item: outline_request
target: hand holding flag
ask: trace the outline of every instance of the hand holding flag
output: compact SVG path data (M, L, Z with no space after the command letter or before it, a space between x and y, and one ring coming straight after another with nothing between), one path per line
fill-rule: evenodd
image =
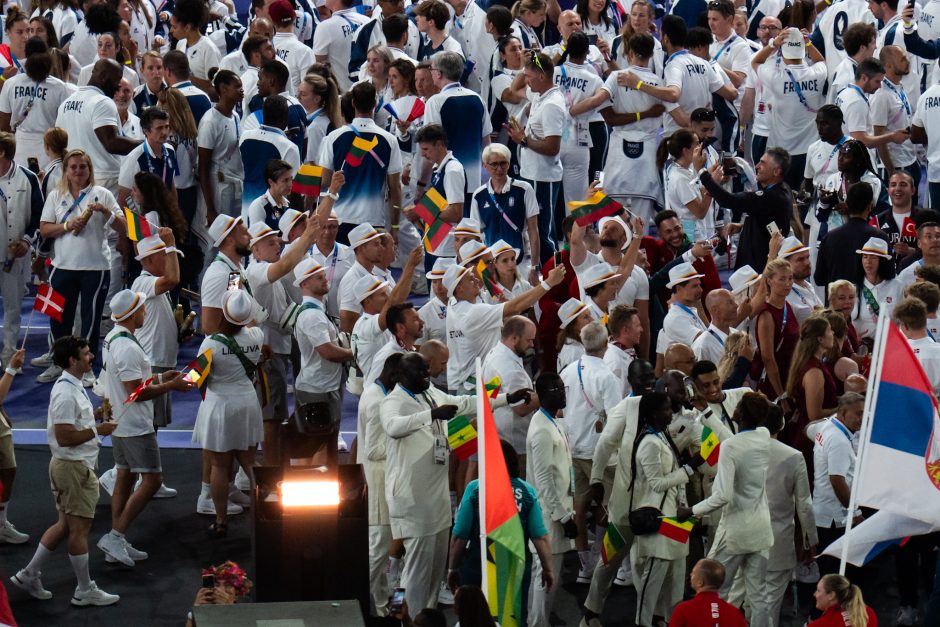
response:
M191 362L186 367L187 374L183 376L183 380L196 385L200 390L204 399L205 395L206 385L210 374L212 358L212 350L211 348L200 354Z
M298 170L293 180L291 190L294 193L315 197L319 195L321 190L323 167L310 164L302 164Z
M576 217L576 223L580 226L586 226L598 220L603 217L614 215L622 210L623 206L619 203L606 196L603 192L598 190L593 193L590 197L583 201L573 201L568 203L571 215Z
M144 217L132 211L125 206L123 210L127 226L127 235L130 240L136 242L144 238L152 235L156 232L156 228Z
M42 313L62 323L62 317L64 310L65 298L57 292L47 283L42 283L38 288L33 310Z

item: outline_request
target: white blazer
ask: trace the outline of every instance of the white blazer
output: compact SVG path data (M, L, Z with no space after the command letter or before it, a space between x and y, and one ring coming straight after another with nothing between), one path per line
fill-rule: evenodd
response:
M562 526L559 521L574 510L573 502L572 463L564 419L556 419L554 424L542 411L537 411L531 419L527 436L526 451L527 480L536 488L543 515L543 520L549 532L552 553L557 554L572 549L571 541L564 537Z
M794 516L799 518L802 534L803 547L807 548L818 545L817 530L812 505L812 500L805 460L801 452L772 438L769 444L770 457L767 478L767 498L771 516L774 539L774 544L770 551L768 570L790 570L796 566L796 552L794 542L795 527Z

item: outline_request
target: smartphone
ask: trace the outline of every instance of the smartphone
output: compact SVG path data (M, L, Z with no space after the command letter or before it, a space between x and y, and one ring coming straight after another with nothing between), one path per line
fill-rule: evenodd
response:
M768 233L772 236L776 233L780 231L779 227L777 226L775 222L772 221L766 226Z
M238 291L241 287L241 278L238 272L231 272L229 276L227 288L228 291Z
M587 36L589 43L589 45L596 45L598 38L597 34L588 34Z
M38 160L36 157L29 157L27 161L28 169L35 174L37 174L40 172L40 168Z
M212 589L215 587L215 578L213 574L202 575L202 587Z
M553 256L554 263L554 267L559 267L563 265L562 252L560 251L556 251Z
M735 158L732 154L722 152L722 167L725 174L730 176L734 176L738 174L737 163Z
M395 614L399 613L401 610L405 595L405 588L396 588L390 598L388 608L390 613Z

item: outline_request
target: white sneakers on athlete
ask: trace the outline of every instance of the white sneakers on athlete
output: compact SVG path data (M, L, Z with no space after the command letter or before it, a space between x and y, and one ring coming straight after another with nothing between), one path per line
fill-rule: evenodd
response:
M158 489L153 496L153 498L158 499L163 499L176 497L179 492L175 489L169 487L162 483Z
M251 497L243 492L237 486L233 485L229 489L228 499L230 503L236 504L244 508L250 507L251 503Z
M10 578L10 581L19 588L25 591L34 598L41 600L47 600L52 598L52 593L43 588L41 581L41 573L38 573L34 576L30 575L24 568Z
M37 382L42 383L48 383L56 381L62 373L62 368L54 364L52 364L36 377Z
M210 496L201 494L197 501L197 513L204 515L215 515L216 513L214 502ZM237 504L236 503L228 502L227 509L227 514L231 516L243 513L244 508Z
M143 561L149 558L148 553L139 550L135 548L127 541L125 536L123 540L125 548L129 556L134 562ZM118 563L118 560L106 553L105 562L110 563Z
M342 436L341 434L338 438L337 447L338 445L338 452L348 452L348 446Z
M134 567L134 561L130 556L127 549L126 541L110 532L100 538L97 545L106 555L127 566Z
M446 581L442 581L440 587L438 597L438 601L439 605L450 606L454 606L454 596L448 587Z
M120 599L119 595L110 594L98 588L93 580L90 586L87 590L76 589L71 600L71 604L77 606L107 606L117 603Z
M0 526L0 543L19 544L26 543L29 539L29 535L18 531L13 524L8 521L4 521Z
M52 353L50 352L34 358L30 360L30 365L34 367L39 367L46 368L53 364L52 357Z
M628 555L621 564L614 581L614 584L621 587L629 587L633 585L633 579L629 557Z

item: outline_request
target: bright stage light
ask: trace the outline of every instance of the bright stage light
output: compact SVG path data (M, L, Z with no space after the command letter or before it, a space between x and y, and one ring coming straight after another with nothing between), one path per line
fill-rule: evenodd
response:
M339 482L335 481L309 481L285 480L280 483L281 501L282 507L315 507L336 506L340 505Z

